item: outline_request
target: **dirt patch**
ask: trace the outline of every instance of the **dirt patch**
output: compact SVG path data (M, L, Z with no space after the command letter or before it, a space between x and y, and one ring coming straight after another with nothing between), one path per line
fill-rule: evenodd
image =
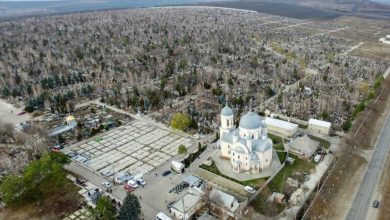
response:
M69 182L67 186L63 188L68 190L65 192L59 192L53 193L42 201L30 203L25 204L15 208L6 208L0 211L0 219L4 219L23 220L27 219L36 220L34 219L54 220L61 219L79 209L78 204L81 202L82 198L78 193L79 187L75 186L72 182Z

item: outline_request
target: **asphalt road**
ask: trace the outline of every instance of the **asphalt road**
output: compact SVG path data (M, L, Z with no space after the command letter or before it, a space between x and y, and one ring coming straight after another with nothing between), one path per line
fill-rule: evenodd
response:
M388 116L385 123L374 151L372 157L360 186L358 192L355 197L350 210L347 217L348 220L366 220L368 211L372 206L373 200L376 200L372 196L376 187L378 184L383 171L389 153L390 143L390 116Z

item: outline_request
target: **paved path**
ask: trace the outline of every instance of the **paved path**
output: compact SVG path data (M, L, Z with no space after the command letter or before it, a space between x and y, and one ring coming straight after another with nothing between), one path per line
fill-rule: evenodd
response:
M372 157L359 188L358 192L355 197L350 210L347 217L348 220L365 220L367 216L367 212L372 205L372 203L375 198L372 198L373 193L375 188L379 183L380 177L383 171L384 166L386 162L390 147L390 117L388 116L377 143Z

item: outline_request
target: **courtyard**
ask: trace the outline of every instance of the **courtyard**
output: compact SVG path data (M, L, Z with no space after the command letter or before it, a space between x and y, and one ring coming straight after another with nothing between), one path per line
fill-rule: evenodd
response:
M109 177L118 172L122 171L126 171L130 173L139 173L146 174L163 164L178 154L178 146L182 144L188 148L193 145L192 139L166 129L159 128L147 122L139 120L134 120L120 127L68 147L63 150L65 154L71 155L73 160L85 166L89 169L104 176Z

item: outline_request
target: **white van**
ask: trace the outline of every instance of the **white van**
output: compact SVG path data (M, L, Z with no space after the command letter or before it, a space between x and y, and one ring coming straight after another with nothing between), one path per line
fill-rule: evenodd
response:
M156 216L156 220L173 220L171 218L166 215L162 212L159 212Z

